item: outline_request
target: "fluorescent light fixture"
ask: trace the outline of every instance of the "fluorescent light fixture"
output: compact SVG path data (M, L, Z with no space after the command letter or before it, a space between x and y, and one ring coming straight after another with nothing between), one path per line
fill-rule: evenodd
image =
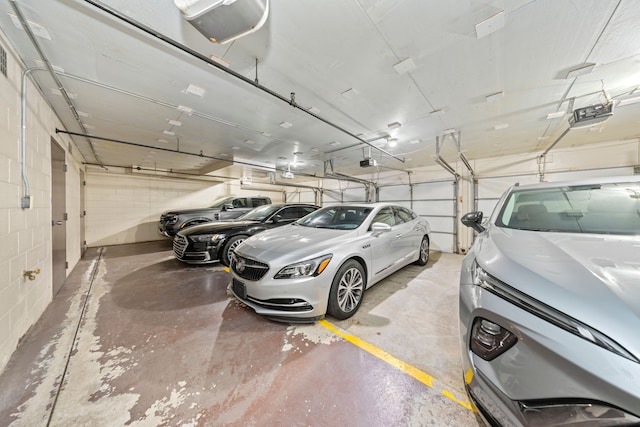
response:
M261 135L266 137L270 137L272 136L271 133L267 132L261 132Z
M442 109L438 109L431 111L429 114L432 116L441 116L445 114L445 111Z
M315 107L313 107L313 106L309 108L308 111L314 114L319 114L320 112L320 110Z
M84 118L88 118L89 116L89 114L88 113L77 110L76 111L78 115L79 116Z
M493 102L500 99L504 97L504 92L500 91L486 96L485 99L486 102Z
M45 68L46 66L45 62L40 59L35 58L34 61L35 62L37 66ZM64 73L64 68L51 64L50 64L52 68L55 72L62 73Z
M354 99L358 94L358 93L355 89L351 88L342 92L341 95L348 99Z
M202 97L205 93L206 92L204 88L198 86L193 84L189 84L185 91L187 93L193 94L197 96Z
M544 141L549 139L551 137L547 136L541 136L536 139L539 141Z
M633 104L640 102L640 96L636 96L638 97L629 98L621 100L619 102L617 106L622 106L626 105Z
M235 151L240 150L240 147L238 146L233 146L230 148Z
M182 125L182 123L181 121L173 120L168 120L168 122L169 124L174 126L178 126L178 127Z
M565 117L566 113L565 111L559 111L557 112L548 114L546 117L547 120L553 119Z
M419 139L414 139L409 141L410 144L414 144L414 145L419 143L422 141Z
M95 126L88 124L83 124L83 126L87 129L95 129Z
M409 57L397 63L393 66L396 71L400 74L402 74L406 73L415 69L416 67L411 57Z
M35 35L50 41L52 40L51 36L47 29L43 26L27 20L26 21L34 35ZM19 29L23 29L19 19L15 14L9 13L8 14L15 26Z
M573 69L568 72L566 77L567 79L571 79L576 77L590 73L592 71L596 64L594 63L588 63Z
M401 123L396 121L397 122L390 123L386 126L390 129L396 129L401 127Z
M177 110L190 114L193 113L193 109L189 107L183 105L179 105L175 108L177 108Z
M486 36L503 28L505 24L505 15L504 11L500 11L492 16L480 22L475 26L476 30L476 35L478 39L480 39Z
M494 126L494 130L500 130L505 129L509 127L509 124L505 123L501 124L498 124Z
M640 86L639 86L630 93L631 95L640 94Z
M293 126L293 124L286 121L283 121L283 122L279 124L279 126L285 128L289 128Z
M175 134L175 132L166 130L165 131L164 129L163 134L171 136L174 136Z
M389 142L389 146L392 147L396 147L398 142L398 140L394 138L387 141Z
M456 129L455 128L451 128L449 129L445 129L443 132L444 135L448 135L456 133Z
M249 145L254 145L255 143L255 141L251 140L245 140L245 143Z
M53 88L52 87L51 92L55 95L62 96L62 92L59 89ZM77 94L66 92L67 96L71 99L75 99L77 95Z
M334 141L332 142L328 145L335 146L340 145L341 143L337 141Z
M161 138L157 140L158 142L163 143L168 143L168 141L164 139Z
M230 68L230 63L223 59L213 54L211 54L210 57L210 59L228 68Z

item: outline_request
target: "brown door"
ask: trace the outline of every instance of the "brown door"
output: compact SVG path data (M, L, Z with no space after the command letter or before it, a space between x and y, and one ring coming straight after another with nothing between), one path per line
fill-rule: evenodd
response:
M51 194L52 230L52 263L53 295L55 296L65 282L66 276L66 219L65 180L65 152L52 138L51 143L51 186L52 190Z

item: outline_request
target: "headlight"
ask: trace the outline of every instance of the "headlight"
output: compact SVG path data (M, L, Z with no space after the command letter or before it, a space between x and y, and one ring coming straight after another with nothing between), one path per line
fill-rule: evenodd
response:
M289 265L281 269L274 277L276 279L284 279L309 276L316 276L322 273L328 265L333 255L329 254L311 260Z
M493 277L484 270L474 261L471 270L473 284L482 287L482 288L532 314L600 347L637 363L640 363L638 359L628 351L612 339L587 325L556 309L523 293Z
M218 234L203 234L201 235L195 235L189 236L192 241L200 243L201 242L214 242L218 240L224 239L224 235Z
M483 318L476 318L472 327L471 336L471 341L470 345L472 352L485 360L490 361L502 354L515 345L517 341L517 337L506 329L493 322Z

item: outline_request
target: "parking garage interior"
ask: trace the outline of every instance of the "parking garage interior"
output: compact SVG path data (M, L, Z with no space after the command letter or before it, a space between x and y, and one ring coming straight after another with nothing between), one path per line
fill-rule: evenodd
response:
M212 1L133 3L122 1L57 1L7 0L0 3L0 102L6 119L0 122L1 249L0 261L0 424L9 426L124 425L397 425L482 426L466 393L458 326L458 291L461 263L473 244L476 232L460 224L461 215L478 209L489 215L505 190L513 185L640 174L640 6L630 0L559 2L547 0L460 2L362 0L341 2L242 0L214 6ZM232 276L223 264L189 265L175 260L171 240L158 232L159 215L170 209L201 207L228 195L267 196L275 203L308 203L322 206L390 201L410 209L430 223L430 262L424 267L409 265L366 291L361 309L349 320L325 319L306 323L275 322L258 315L226 291ZM218 34L222 22L233 28L232 34Z

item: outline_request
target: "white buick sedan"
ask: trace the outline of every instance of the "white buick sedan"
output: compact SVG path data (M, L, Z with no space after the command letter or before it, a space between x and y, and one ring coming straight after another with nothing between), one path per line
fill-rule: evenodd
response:
M236 248L230 266L232 278L229 288L233 295L258 313L274 320L290 322L313 321L324 317L327 313L337 319L346 319L355 314L361 304L364 291L387 276L411 263L426 266L429 256L429 223L410 209L390 203L332 205L320 209L289 225L260 233L246 240Z

